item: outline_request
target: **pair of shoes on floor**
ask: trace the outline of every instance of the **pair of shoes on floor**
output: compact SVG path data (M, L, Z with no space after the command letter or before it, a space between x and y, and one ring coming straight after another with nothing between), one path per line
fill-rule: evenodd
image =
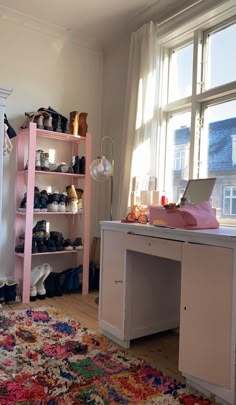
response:
M55 273L57 272L51 272L45 281L46 294L48 298L52 298L56 296L61 296L64 294L76 293L81 292L82 284L82 276L83 266L81 265L74 268L69 268L61 272Z
M42 264L44 265L34 267L31 272L31 276L30 297L30 301L35 301L38 297L38 299L42 300L46 298L46 293L45 284L44 286L45 281L51 272L53 268L47 263Z
M17 284L15 280L9 280L5 281L0 281L0 304L4 304L2 303L8 304L16 301L16 294Z

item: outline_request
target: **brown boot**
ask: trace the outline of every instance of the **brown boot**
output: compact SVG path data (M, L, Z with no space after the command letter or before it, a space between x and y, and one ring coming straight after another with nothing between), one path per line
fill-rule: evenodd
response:
M70 185L66 187L67 197L68 202L74 201L78 201L78 199L76 191L74 185Z
M70 129L70 133L74 135L78 135L78 127L79 119L79 115L78 111L72 111L74 112L70 112L70 125L69 123Z
M83 137L86 137L86 135L88 127L86 120L88 115L88 114L89 113L83 112L79 114L78 130L78 134Z

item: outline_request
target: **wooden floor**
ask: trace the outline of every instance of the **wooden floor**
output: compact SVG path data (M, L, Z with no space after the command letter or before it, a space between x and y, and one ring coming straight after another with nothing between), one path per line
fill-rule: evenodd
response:
M154 367L162 371L166 374L175 378L184 381L178 370L178 334L172 330L165 332L138 339L132 341L131 348L126 351L145 360ZM38 300L29 304L24 304L18 303L10 305L4 307L4 309L16 309L35 308L45 306L51 306L62 311L67 315L78 321L88 328L93 330L100 334L101 332L98 323L98 306L95 302L95 299L98 295L98 293L90 293L89 295L83 296L79 294L64 295L63 297L48 298L42 301Z

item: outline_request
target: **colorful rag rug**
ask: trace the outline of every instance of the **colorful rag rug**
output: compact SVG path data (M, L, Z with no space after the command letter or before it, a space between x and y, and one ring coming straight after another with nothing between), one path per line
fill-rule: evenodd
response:
M0 315L0 405L68 405L87 404L91 405L138 404L161 404L210 405L209 401L189 393L185 387L171 378L164 375L141 360L130 356L124 351L111 344L104 338L97 335L74 320L68 318L50 307L17 311L2 311Z

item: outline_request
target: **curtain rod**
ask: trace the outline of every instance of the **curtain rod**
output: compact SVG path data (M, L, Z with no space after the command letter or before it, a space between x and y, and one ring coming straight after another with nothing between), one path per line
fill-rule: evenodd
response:
M156 26L156 28L158 28L163 25L180 15L190 9L203 1L204 0L198 0L196 1L192 4L188 6L182 10L178 12L173 15L170 16L170 17L159 23L157 21Z

